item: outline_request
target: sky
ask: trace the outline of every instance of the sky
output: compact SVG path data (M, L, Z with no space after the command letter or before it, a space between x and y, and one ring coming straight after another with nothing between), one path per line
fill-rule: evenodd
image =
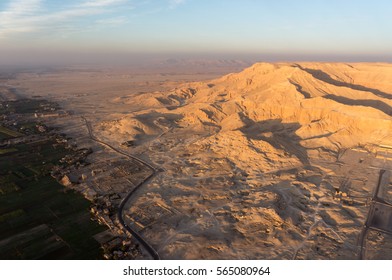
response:
M280 60L308 59L313 60L325 60L392 61L392 1L386 0L273 0L102 0L0 0L0 64L45 59L64 59L89 57L93 58L152 55L182 56L200 54L231 57L251 55Z

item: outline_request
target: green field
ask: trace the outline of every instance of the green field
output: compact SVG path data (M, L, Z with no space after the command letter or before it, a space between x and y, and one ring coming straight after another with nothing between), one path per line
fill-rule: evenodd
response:
M5 140L11 138L9 135L5 134L0 132L0 141Z
M99 244L92 236L108 229L91 220L89 211L90 203L81 195L65 188L49 175L53 166L59 164L59 160L73 151L67 149L63 146L56 145L56 141L45 137L43 141L14 145L0 150L0 259L102 259L102 251Z
M0 126L0 140L5 139L17 137L23 136L23 134L17 131L12 130L2 126Z
M7 107L3 106L3 107L0 111L0 113L15 112L19 114L29 114L37 112L41 112L48 111L44 109L46 108L50 108L59 109L59 107L56 103L41 99L18 99L20 100L1 102L7 105Z
M8 148L4 149L0 148L0 155L8 154L9 153L15 152L18 150L15 148Z

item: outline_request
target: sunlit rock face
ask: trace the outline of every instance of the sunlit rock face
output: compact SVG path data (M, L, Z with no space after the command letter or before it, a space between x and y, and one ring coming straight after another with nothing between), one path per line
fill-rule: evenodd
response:
M392 66L387 64L300 63L258 63L240 72L204 82L187 83L172 90L127 97L125 101L132 109L132 104L147 104L142 111L124 115L114 121L102 122L98 130L101 136L114 142L133 140L136 146L132 149L166 170L144 189L145 193L129 210L130 215L145 210L157 221L145 233L158 248L163 258L274 258L355 259L358 255L357 239L368 214L366 203L377 183L379 168L390 160L380 158L380 146L392 146ZM151 211L146 210L152 204L171 211ZM361 200L352 198L353 193Z

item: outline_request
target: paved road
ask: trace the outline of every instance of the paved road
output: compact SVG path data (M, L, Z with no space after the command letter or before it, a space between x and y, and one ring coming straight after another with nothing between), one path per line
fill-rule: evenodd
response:
M155 260L159 260L160 258L158 253L139 233L127 224L125 222L123 216L124 207L129 200L132 196L141 186L145 184L149 181L157 174L157 170L153 166L146 162L141 159L126 153L116 148L111 145L96 138L93 134L91 123L87 121L86 117L81 117L85 122L87 129L88 129L89 137L94 141L113 150L114 151L131 159L140 163L148 168L151 172L149 176L147 177L133 188L121 202L118 211L118 217L119 221L124 228L144 247Z

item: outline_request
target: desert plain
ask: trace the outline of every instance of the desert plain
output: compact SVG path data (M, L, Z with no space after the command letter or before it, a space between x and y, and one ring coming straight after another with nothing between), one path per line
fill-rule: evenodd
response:
M162 259L392 259L391 226L388 207L392 202L392 186L389 172L392 168L392 65L383 63L300 63L257 63L252 65L226 64L209 71L192 67L184 69L165 67L155 72L133 69L74 67L75 68L18 71L11 75L2 75L0 83L1 98L44 98L58 103L67 114L56 116L35 116L69 136L78 147L91 148L94 152L88 156L89 165L73 169L63 183L81 192L94 203L101 200L100 209L92 209L109 226L112 236L123 236L127 234L115 213L120 206L124 222L141 235ZM130 236L139 259L153 257L146 249ZM385 214L376 216L378 202L382 203ZM127 200L123 200L135 186L136 190ZM387 220L380 224L379 217Z

